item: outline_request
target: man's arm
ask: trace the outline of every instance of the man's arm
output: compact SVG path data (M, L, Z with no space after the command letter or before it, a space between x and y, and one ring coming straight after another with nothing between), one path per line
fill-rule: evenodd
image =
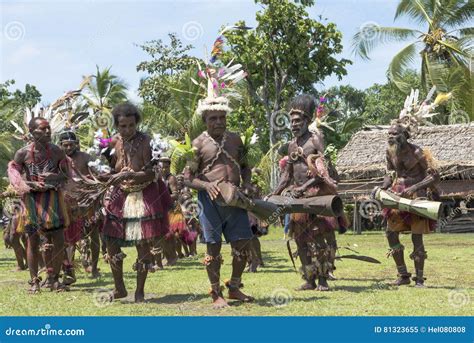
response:
M153 181L155 177L155 174L150 163L152 158L152 153L150 145L151 138L148 136L146 136L142 146L143 147L142 152L143 159L144 165L144 169L140 171L131 172L131 178L135 184L139 184L151 181Z
M21 195L30 191L31 189L23 179L21 173L22 175L24 165L25 153L24 149L19 149L15 154L13 161L9 162L7 172L10 184L12 185L17 193Z
M219 195L220 191L217 185L221 180L217 180L213 182L207 182L200 179L195 175L196 171L192 170L190 166L186 166L183 174L184 176L184 184L186 187L198 190L203 190L207 191L211 199L215 199ZM198 167L198 169L201 168L201 158L200 154L201 150L201 142L198 136L192 143L192 145L195 151L194 156L194 162Z
M275 189L271 194L272 195L280 195L283 190L287 187L288 187L292 178L293 171L293 167L292 163L287 163L287 164L284 170L280 179L279 183Z
M387 172L387 173L385 177L384 178L382 186L380 188L384 190L387 190L392 184L394 179L393 176L395 172L395 169L392 162L389 152L387 150L386 154Z
M175 176L173 175L171 175L168 180L168 184L171 191L171 193L170 195L173 202L177 200L179 196L179 194L177 184L177 180Z
M428 161L422 149L417 147L414 154L418 162L418 166L421 170L426 171L426 175L424 179L413 185L407 188L401 195L409 197L418 191L430 187L439 182L440 177L438 171L429 165Z

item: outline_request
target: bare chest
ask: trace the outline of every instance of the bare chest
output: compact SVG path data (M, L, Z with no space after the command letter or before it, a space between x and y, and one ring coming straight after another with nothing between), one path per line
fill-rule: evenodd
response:
M139 136L132 140L128 141L119 140L116 144L115 148L116 158L115 170L118 172L125 168L129 168L135 171L139 171L143 168L145 164L144 157L144 152L148 147L144 145L144 136Z

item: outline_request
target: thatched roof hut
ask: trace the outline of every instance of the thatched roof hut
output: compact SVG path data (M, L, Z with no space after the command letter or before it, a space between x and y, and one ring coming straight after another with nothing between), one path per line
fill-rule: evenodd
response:
M442 198L462 198L474 193L474 125L441 125L439 126L420 126L416 132L412 132L411 142L425 149L429 149L437 161L442 179L440 187ZM340 193L346 197L369 194L374 186L381 183L386 171L385 151L387 146L388 126L371 126L356 133L338 155L336 166L341 179L340 186Z
M412 132L411 142L425 149L429 149L437 162L441 177L439 188L442 200L452 208L459 207L458 211L463 208L461 216L457 215L439 226L439 231L462 232L474 230L474 211L471 207L474 201L474 125L465 124L463 125L421 126L416 132ZM387 148L388 126L371 126L356 133L338 155L336 166L340 177L338 192L348 203L353 202L357 210L362 200L368 197L374 187L381 185L386 171L385 153ZM359 211L354 211L354 230L360 232L362 226Z

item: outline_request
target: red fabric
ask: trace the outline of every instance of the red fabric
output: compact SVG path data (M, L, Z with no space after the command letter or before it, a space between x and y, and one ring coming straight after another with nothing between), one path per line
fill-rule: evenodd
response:
M169 225L167 209L170 208L172 201L166 186L162 180L158 180L157 182L153 182L142 191L145 210L145 217L157 216L157 218L145 220L141 220L142 234L143 239L149 239L162 236L167 234L169 230ZM107 215L104 221L103 232L106 236L123 239L125 238L125 224L122 220L123 216L123 207L126 199L127 193L123 191L118 187L115 187L110 196L111 200L107 206Z
M288 156L284 156L281 160L280 158L279 165L280 169L282 172L285 168L287 164L289 158Z
M10 183L14 188L16 192L20 195L22 195L30 191L30 187L26 184L21 175L22 169L21 165L18 164L14 161L12 161L8 163L7 174L9 178Z
M78 219L73 222L64 232L64 236L66 244L72 245L81 240L82 236L82 231L85 221L82 219Z

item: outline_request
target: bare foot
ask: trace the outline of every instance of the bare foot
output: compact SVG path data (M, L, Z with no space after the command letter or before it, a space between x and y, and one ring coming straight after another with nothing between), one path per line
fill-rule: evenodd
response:
M316 289L318 291L329 291L329 286L326 278L320 277L318 280L318 285Z
M90 266L85 267L85 272L88 273L92 273L93 269L92 266L88 265Z
M127 297L128 294L126 290L125 289L121 290L114 289L113 294L113 299L118 299Z
M390 283L390 285L397 286L405 285L409 285L411 283L410 276L409 274L408 276L402 275L404 276L399 275L397 279L394 281Z
M173 266L176 265L176 264L178 260L177 256L176 258L171 259L166 261L167 262L163 265L169 266Z
M40 285L39 280L35 280L30 282L31 287L28 289L28 293L31 294L36 294L40 293Z
M68 291L70 290L68 286L65 284L58 281L60 280L55 280L53 284L52 283L51 291L61 292Z
M101 272L100 274L99 269L93 269L91 272L91 277L95 279L96 278L102 277L101 276Z
M143 303L145 301L145 297L143 292L135 292L135 303Z
M245 302L250 302L254 301L254 298L250 296L245 294L238 289L236 290L229 290L229 299L238 300Z
M333 272L329 272L328 275L328 280L333 281L337 280L338 279L334 276Z
M228 303L226 301L223 297L219 296L214 299L213 300L213 309L220 309L224 308L229 307Z
M301 291L312 290L316 289L316 285L314 281L310 282L306 282L299 287L294 290L298 291Z
M154 271L162 270L164 269L162 265L156 264L155 263L152 267L152 271L150 272L156 272Z

